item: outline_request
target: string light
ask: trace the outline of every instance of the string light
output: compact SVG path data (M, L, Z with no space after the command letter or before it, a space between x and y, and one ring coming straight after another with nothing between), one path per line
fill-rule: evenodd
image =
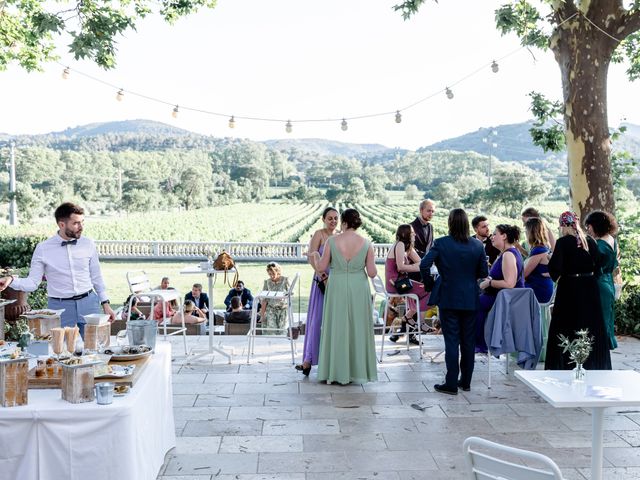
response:
M523 50L524 46L519 48L491 62L485 64L461 78L449 84L452 87L445 87L445 93L448 99L453 99L454 95L451 88L482 72L488 65L495 74L499 71L498 61L501 61ZM402 119L401 112L414 107L441 94L442 90L440 89L395 111L395 123L401 123ZM393 115L393 111L381 112L343 117L341 123L341 130L348 131L347 120L358 120ZM229 118L228 123L229 128L235 128L235 116L229 117L228 113L206 110L201 108L187 107L183 106L183 110L209 115ZM77 74L117 90L116 99L121 102L124 98L125 89L101 79L74 69ZM166 100L141 93L127 90L127 94L142 98L146 100L169 106L174 105ZM340 117L326 117L324 118L313 118L297 119L295 123L311 123L340 121ZM282 117L276 118L245 116L238 116L240 120L267 122L285 122ZM64 64L57 62L63 69L62 78L66 79L70 76L72 69ZM180 109L176 104L172 111L172 117L177 118ZM285 124L285 130L293 129L291 120L287 120ZM574 13L560 24L561 25L578 14Z
M286 133L291 133L292 131L292 125L290 120L288 120L285 127Z

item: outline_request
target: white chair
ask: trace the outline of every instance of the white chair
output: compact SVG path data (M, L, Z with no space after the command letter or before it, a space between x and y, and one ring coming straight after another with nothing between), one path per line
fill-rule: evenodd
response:
M464 441L463 448L467 470L469 474L469 479L476 480L563 480L562 474L559 468L553 460L546 456L538 453L499 444L477 437L469 437ZM516 457L529 463L534 462L540 465L540 469L507 460L494 455L511 458Z
M388 293L379 275L375 276L371 281L374 291L372 302L372 308L375 309L376 297L381 297L386 301L386 305L383 316L382 323L382 337L379 362L383 363L383 355L386 332L387 328L386 327L389 301L393 298L413 299L416 303L417 315L417 331L414 333L418 335L419 347L419 355L422 360L422 332L421 328L422 322L419 300L418 295L410 293L406 294ZM409 338L410 332L408 323L405 327L406 339L406 343L407 351L409 348Z
M247 335L248 339L247 352L247 364L250 364L250 357L254 354L255 346L255 338L259 332L281 332L282 330L277 328L257 326L257 307L260 300L271 300L286 301L287 317L287 321L288 325L287 329L288 335L269 335L268 339L279 338L287 338L290 342L291 350L292 364L295 364L295 356L296 354L295 341L293 337L293 315L292 300L295 286L299 279L300 274L296 273L291 282L289 288L286 292L266 291L262 291L255 295L252 307L250 327Z
M130 316L133 300L135 298L144 301L150 302L150 319L153 319L155 303L160 301L163 314L161 325L163 328L164 341L169 336L176 335L182 333L184 345L185 355L188 355L186 336L187 329L184 320L184 311L182 305L182 298L179 292L174 289L152 290L149 280L145 271L128 271L126 276L130 291L132 295L129 301L128 316ZM181 326L167 326L169 320L166 316L166 304L172 301L176 301L181 315Z

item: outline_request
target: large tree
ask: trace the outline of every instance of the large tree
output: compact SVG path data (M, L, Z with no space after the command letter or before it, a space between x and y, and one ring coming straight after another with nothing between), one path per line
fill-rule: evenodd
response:
M541 0L537 2L522 0L512 0L495 11L496 26L503 34L516 33L524 46L551 49L560 68L564 100L560 104L564 122L564 142L555 142L557 147L567 146L571 198L574 209L584 218L585 213L594 209L615 210L611 169L611 144L607 113L607 76L611 61L629 61L627 73L632 81L640 76L640 0ZM402 12L405 18L411 17L427 0L409 0L397 5L395 9ZM549 136L539 131L535 142L549 147L555 137L552 129Z
M57 59L55 48L56 37L63 35L70 37L69 49L76 59L88 58L104 68L112 68L115 64L117 38L129 29L135 29L138 20L156 12L169 22L175 22L179 17L196 12L201 7L215 7L216 0L53 0L49 1L35 0L0 0L0 70L4 70L9 63L16 62L29 71L41 69L43 63Z

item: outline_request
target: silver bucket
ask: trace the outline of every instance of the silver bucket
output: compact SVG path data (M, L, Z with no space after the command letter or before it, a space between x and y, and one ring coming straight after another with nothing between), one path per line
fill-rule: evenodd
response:
M127 322L127 331L129 343L131 345L146 345L155 350L155 346L158 326L158 322L154 320L132 320Z

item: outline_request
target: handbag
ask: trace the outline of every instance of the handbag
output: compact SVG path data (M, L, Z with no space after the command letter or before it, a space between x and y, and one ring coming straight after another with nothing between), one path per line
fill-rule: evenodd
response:
M404 294L410 292L413 287L412 280L407 276L399 276L396 280L394 284L395 288L399 294Z
M326 291L326 285L325 280L322 280L317 277L314 276L314 279L313 279L321 293L324 295Z
M224 271L224 278L223 283L226 283L231 288L235 287L239 277L239 273L234 260L227 252L223 250L216 258L213 263L213 268L216 270ZM235 272L232 282L231 277L227 277L228 270L233 269L235 268Z

